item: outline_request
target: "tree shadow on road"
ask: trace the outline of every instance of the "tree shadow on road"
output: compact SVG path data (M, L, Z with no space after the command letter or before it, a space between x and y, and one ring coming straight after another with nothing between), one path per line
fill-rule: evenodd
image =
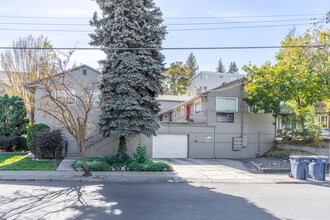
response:
M0 196L0 214L2 219L104 219L190 219L279 219L263 209L243 198L213 191L212 188L203 186L195 186L185 183L103 183L61 182L0 182L0 186L4 192Z

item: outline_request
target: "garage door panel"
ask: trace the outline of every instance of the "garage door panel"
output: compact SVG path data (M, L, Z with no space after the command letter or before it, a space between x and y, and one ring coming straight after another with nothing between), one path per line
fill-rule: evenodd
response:
M159 135L153 137L153 157L156 158L187 158L188 148L188 139L187 135Z

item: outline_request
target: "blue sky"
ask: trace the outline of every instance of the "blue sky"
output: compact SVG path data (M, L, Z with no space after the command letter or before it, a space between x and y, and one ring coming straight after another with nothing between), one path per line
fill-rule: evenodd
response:
M289 15L306 14L326 14L330 9L330 1L324 0L309 0L246 1L192 0L154 0L161 9L165 19L164 24L193 23L205 23L261 21L288 20L299 19L319 18L323 15L300 16L294 17L262 17L236 18L239 16ZM200 31L169 31L163 46L168 47L207 47L246 46L260 46L279 45L289 31L293 26L276 27L243 29L231 29ZM94 1L86 0L12 0L0 2L0 16L74 17L84 19L72 19L18 18L0 17L0 23L47 23L88 24L88 19L98 7ZM256 50L222 50L192 51L188 50L180 51L164 51L167 65L176 61L186 61L188 55L193 51L201 70L214 71L218 61L221 57L228 70L229 63L234 60L240 67L249 63L261 65L267 61L274 61L273 59L276 49L260 49ZM31 33L36 36L42 34L48 36L54 47L73 47L78 43L77 47L88 47L89 37L87 33L36 31L1 30L6 28L19 29L64 30L93 30L88 26L40 26L0 24L0 42L0 46L10 46L13 39L26 36ZM240 24L227 24L183 26L168 25L168 30L187 28L218 28L244 26L257 26L283 24L309 23L313 21L298 21ZM77 51L72 58L77 64L84 63L95 68L99 67L97 61L105 57L102 52L94 51ZM189 19L170 19L178 17L236 17L235 18ZM300 34L313 25L295 26Z

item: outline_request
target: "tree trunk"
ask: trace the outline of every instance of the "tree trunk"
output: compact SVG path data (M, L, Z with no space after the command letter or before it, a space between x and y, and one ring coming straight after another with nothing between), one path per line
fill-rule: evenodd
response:
M31 116L30 123L33 124L35 123L35 111L31 111L31 115L29 116Z
M302 112L301 102L300 101L300 97L298 96L297 98L298 108L300 121L302 130L303 138L304 142L305 140L305 134L306 136L305 131L305 122L304 124L305 120Z
M305 121L303 116L300 116L301 128L302 126L303 139L305 142L305 134L306 136L305 131L305 122L304 124Z
M77 145L79 151L83 166L83 169L85 173L84 172L83 176L86 177L92 176L92 174L89 170L87 164L85 156L85 151L84 153L85 149L83 145L82 147L80 143L77 143L78 147Z
M117 153L119 158L120 158L124 155L126 154L127 148L126 144L127 140L128 139L124 136L120 136L119 139L119 144L118 151Z
M276 140L277 134L277 118L279 117L274 117L275 121L274 123L275 129L275 133L274 140Z

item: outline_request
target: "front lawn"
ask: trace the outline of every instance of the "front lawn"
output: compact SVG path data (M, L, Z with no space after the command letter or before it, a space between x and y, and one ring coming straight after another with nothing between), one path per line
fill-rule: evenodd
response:
M26 171L55 171L58 165L55 161L43 161L33 160L29 157L24 157L28 154L24 153L26 154L0 154L0 170L5 170Z

